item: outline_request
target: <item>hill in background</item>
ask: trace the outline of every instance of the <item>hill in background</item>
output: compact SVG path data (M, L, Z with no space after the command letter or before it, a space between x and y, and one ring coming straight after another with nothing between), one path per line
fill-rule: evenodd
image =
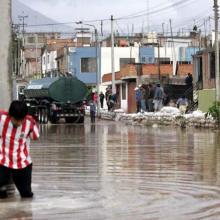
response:
M63 25L50 25L40 26L30 27L27 25L34 25L51 24L58 23L58 22L32 9L26 5L22 3L18 0L12 0L12 19L14 24L22 24L22 20L19 19L18 16L27 16L29 17L25 18L25 24L27 24L26 28L25 26L25 31L28 32L61 32L65 33L66 32L68 33L73 32L73 28L69 27L71 26Z

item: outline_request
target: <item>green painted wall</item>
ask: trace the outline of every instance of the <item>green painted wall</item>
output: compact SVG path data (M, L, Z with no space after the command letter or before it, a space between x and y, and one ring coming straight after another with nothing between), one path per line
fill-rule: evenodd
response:
M207 112L210 106L214 103L215 99L215 89L207 89L205 90L199 90L198 93L198 109L202 111L203 112Z

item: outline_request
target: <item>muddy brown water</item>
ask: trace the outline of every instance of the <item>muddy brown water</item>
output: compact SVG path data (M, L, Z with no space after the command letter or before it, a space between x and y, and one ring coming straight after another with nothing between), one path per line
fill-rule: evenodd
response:
M66 219L123 220L153 220L160 219L171 220L220 219L220 138L219 131L191 129L184 130L179 128L166 127L160 128L129 126L117 122L99 121L93 126L87 120L84 126L67 124L41 126L41 139L37 142L33 143L31 152L34 163L33 168L33 189L35 196L33 200L21 200L17 192L13 196L5 200L0 200L0 220L11 219L18 220L57 219L62 220Z

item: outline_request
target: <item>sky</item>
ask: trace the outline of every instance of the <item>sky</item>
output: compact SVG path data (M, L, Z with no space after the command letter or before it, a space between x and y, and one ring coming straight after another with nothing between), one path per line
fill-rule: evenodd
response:
M175 31L192 29L194 24L195 24L204 31L209 29L213 19L209 19L209 15L213 17L213 0L108 0L110 1L104 0L18 0L35 10L58 22L73 22L82 21L94 25L99 29L101 29L101 20L103 20L103 31L110 31L110 18L112 14L116 20L113 27L120 33L125 33L153 31L162 31L163 29L169 31L170 27L169 19L171 19L173 29ZM72 24L76 27L78 25Z

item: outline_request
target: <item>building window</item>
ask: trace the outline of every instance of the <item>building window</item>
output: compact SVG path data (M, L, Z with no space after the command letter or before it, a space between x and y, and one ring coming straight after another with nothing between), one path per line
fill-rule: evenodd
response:
M28 43L35 43L35 37L28 37L27 41L28 39Z
M91 58L92 57L88 58L81 58L81 72L84 73L92 72L96 72L96 58Z
M146 62L146 57L142 57L141 60L142 63L146 63L147 61Z
M159 60L160 64L171 64L172 60L171 62L170 58L164 57L160 57ZM155 63L158 63L158 58L155 58Z
M191 64L191 61L178 61L179 64Z
M124 82L122 85L122 100L126 100L126 84Z
M48 65L50 62L50 56L48 54L47 57Z
M154 63L154 61L153 57L148 57L148 63L150 64Z
M45 65L46 64L46 60L44 55L43 60L43 64Z
M135 62L135 58L120 58L120 68L121 68L127 65L128 64L134 64Z
M145 56L141 57L141 62L145 64L150 64L154 63L154 61L153 57L152 57Z
M42 36L38 36L38 43L46 43L46 38Z

